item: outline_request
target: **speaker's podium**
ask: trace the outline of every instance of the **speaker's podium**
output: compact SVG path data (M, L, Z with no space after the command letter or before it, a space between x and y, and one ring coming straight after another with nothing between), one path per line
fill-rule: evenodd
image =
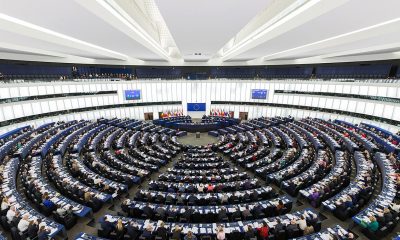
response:
M196 138L200 138L200 132L196 132Z

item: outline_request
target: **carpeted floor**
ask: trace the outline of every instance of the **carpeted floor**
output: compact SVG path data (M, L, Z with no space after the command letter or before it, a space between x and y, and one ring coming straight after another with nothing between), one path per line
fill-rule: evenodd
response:
M211 143L212 144L218 141L218 138L216 137L211 136L206 133L200 133L200 138L196 138L196 133L188 133L188 135L183 137L180 137L179 140L182 144L191 145L206 145Z

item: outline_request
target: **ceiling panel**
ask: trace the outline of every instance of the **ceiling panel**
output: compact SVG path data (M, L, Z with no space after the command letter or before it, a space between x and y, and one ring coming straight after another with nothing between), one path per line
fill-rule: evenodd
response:
M56 44L33 38L24 35L6 31L0 30L1 41L4 42L22 46L30 48L40 49L48 51L52 51L60 53L73 55L82 57L97 58L104 58L104 56L102 55L91 53L93 52L84 51L61 45Z
M267 7L271 0L201 0L155 0L165 21L177 45L185 59L208 59L213 55L227 42L247 24L258 13ZM201 53L202 56L193 57L193 53Z
M338 53L354 58L367 54L389 54L399 51L400 43L400 28L386 31L378 35L369 30L363 37L352 36L345 42L333 40L314 47L301 48L295 52L290 50L295 48L371 26L393 19L399 18L400 0L349 0L342 5L307 22L291 30L286 26L281 24L282 34L222 63L211 63L206 61L214 55L234 36L253 19L261 26L266 19L260 18L255 18L261 11L274 9L272 2L277 0L134 0L125 0L146 3L152 1L156 3L164 19L179 50L186 61L167 62L147 47L129 37L127 32L118 27L116 23L123 25L118 19L102 19L99 12L85 8L77 1L96 1L92 0L0 0L0 12L7 15L110 50L133 58L145 60L143 64L152 65L186 65L197 65L219 64L234 65L261 64L251 60L274 54L268 60L286 64L296 63L296 59L313 57ZM89 58L88 62L99 62L119 64L137 64L134 60L128 58L126 62L112 58L113 54L103 54L100 50L96 52L93 48L75 47L67 41L61 43L47 39L34 38L24 31L16 33L5 25L0 25L5 28L0 30L0 51L4 56L15 55L31 55L32 60L45 58L53 52ZM300 20L305 17L298 15L294 20ZM317 7L312 13L323 11ZM157 21L149 20L153 25L157 26ZM286 50L286 54L275 54ZM55 57L48 56L49 62ZM383 26L385 30L390 28ZM364 52L356 52L360 49ZM29 52L30 47L33 53ZM49 52L40 52L44 50Z
M123 33L117 30L98 17L87 10L73 0L19 0L0 0L0 12L4 13L11 16L40 26L90 43L140 59L159 59L158 55L152 52Z
M358 40L347 44L339 45L331 47L327 47L323 49L320 49L312 51L307 51L306 56L313 56L333 54L348 51L353 51L361 49L366 49L370 48L374 46L383 46L389 44L400 44L400 35L388 34L382 35L365 39ZM365 51L369 54L374 53L380 53L398 51L396 48L390 48L387 50L383 49L378 51ZM300 55L299 56L295 56L296 58L304 56Z
M12 49L0 47L0 54L3 53L21 54L25 54L41 56L51 56L49 55L37 53L34 53L27 51Z
M398 10L400 7L400 1L396 0L385 0L383 5L381 1L371 0L350 0L345 4L326 14L324 14L317 18L278 37L264 43L250 50L235 57L236 58L257 58L275 53L332 37L342 34L350 32L392 19L400 17Z
M87 51L85 51L66 46L52 43L18 34L2 30L0 30L1 41L30 48L40 49L48 51L51 51L59 53L72 55L76 56L93 58L98 59L105 59L104 55L97 54Z

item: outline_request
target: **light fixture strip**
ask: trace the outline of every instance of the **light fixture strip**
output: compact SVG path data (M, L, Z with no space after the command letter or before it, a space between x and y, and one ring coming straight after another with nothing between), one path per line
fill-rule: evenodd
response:
M171 59L167 52L150 36L134 21L132 21L131 17L124 12L125 11L120 11L115 8L116 4L114 1L110 0L97 0L97 2L107 10L121 21L137 34L148 43L156 49L165 57L170 60Z
M126 60L128 56L97 45L74 38L70 36L59 33L54 31L34 24L15 18L2 13L0 13L0 19L2 19L8 22L11 22L16 24L30 29L36 31L69 41L89 47L94 48L103 52L107 52L121 57Z
M222 57L225 58L229 55L237 51L246 45L259 38L277 27L282 24L286 22L302 12L308 9L316 4L322 0L298 0L292 4L274 17L261 27L244 39L238 44L235 45L227 51L223 53Z
M263 57L263 59L271 57L280 54L296 50L315 45L330 41L349 36L355 34L378 28L383 26L400 22L400 18L396 18L391 20L390 20L380 23L370 26L356 30L342 34L328 38L314 42L297 47L274 53Z

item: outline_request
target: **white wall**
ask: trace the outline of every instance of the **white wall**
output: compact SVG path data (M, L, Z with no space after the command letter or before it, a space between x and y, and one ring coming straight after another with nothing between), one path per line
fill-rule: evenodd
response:
M226 105L212 105L213 108L224 108L228 111L235 111L235 117L239 117L239 112L247 112L249 113L248 117L249 119L261 117L287 116L291 116L297 119L308 117L319 118L327 120L332 118L332 120L337 119L343 120L352 123L357 124L362 122L369 123L380 127L395 133L400 130L400 127L373 121L366 119L356 118L348 116L335 114L296 109L276 107L262 107L256 106L236 105L232 105L227 107Z
M77 108L128 103L133 102L151 102L182 101L182 106L168 106L138 107L122 109L111 109L74 115L71 117L80 116L86 119L96 118L100 116L124 116L143 119L143 112L153 112L156 119L159 111L181 109L187 114L186 108L188 102L197 103L206 102L206 114L213 108L218 108L234 111L236 118L241 110L249 113L249 118L261 116L290 115L297 117L316 116L323 116L327 118L335 118L328 113L318 113L293 109L247 106L240 105L236 106L211 106L211 101L234 101L276 103L326 108L372 115L396 120L400 120L400 104L360 99L352 99L328 97L312 95L311 96L299 95L275 94L273 90L289 90L344 93L400 98L400 88L399 84L379 83L356 83L305 81L292 81L242 80L207 80L199 81L177 80L172 81L154 80L140 80L142 81L104 82L68 82L0 84L0 98L4 98L48 94L113 90L117 90L119 94L79 97L49 99L0 104L0 121L3 121L26 116L55 111ZM139 88L142 92L142 99L135 101L124 101L123 90L132 90ZM269 95L267 100L251 100L251 89L269 89ZM396 126L386 127L395 130ZM378 122L376 125L385 126Z
M164 105L160 106L154 105L156 106L134 107L128 107L102 110L81 112L77 113L56 116L44 118L26 122L9 125L0 129L0 134L9 131L18 127L28 125L39 126L45 123L56 121L86 120L91 120L101 118L106 118L111 119L116 117L121 118L144 119L144 113L149 112L153 112L154 119L158 119L158 112L161 112L165 110L176 109L180 108L180 105Z

